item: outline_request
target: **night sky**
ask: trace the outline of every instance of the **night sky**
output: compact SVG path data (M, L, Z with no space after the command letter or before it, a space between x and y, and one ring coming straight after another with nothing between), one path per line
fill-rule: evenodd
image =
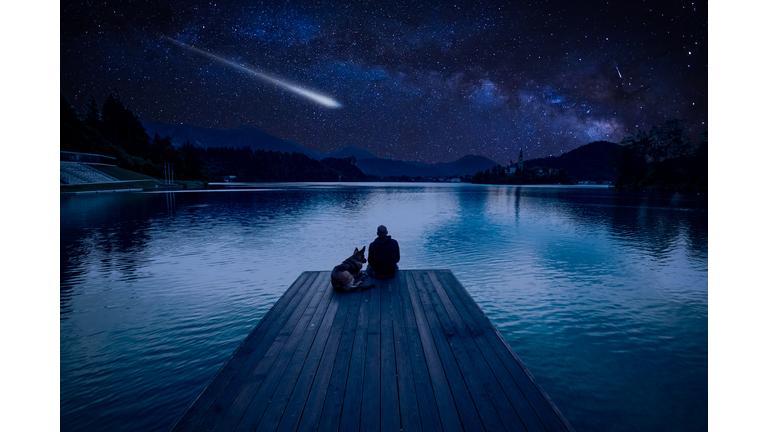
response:
M699 131L708 126L708 3L693 1L566 1L512 2L413 2L257 1L196 4L185 1L60 2L60 91L81 113L90 94L101 104L112 89L143 120L226 129L247 124L321 152L330 152L352 143L379 156L432 163L453 161L467 154L478 154L506 164L523 149L526 158L557 155L596 140L620 141L622 137L672 118L683 118L690 138L697 144ZM339 107L330 107L246 71L242 67L331 98ZM206 56L200 50L232 63Z

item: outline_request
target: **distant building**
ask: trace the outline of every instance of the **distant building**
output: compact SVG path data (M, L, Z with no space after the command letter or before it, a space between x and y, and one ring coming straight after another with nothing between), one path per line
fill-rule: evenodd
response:
M510 161L510 165L505 169L505 173L508 175L512 175L516 173L522 173L523 171L523 153L521 148L519 156L516 167L513 163L513 161Z

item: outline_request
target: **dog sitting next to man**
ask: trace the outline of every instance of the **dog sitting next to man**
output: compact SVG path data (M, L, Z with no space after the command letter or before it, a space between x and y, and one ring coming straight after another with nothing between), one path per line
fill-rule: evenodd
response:
M370 284L362 285L363 281L357 279L363 279L368 276L361 271L363 264L367 262L364 255L365 251L365 247L361 250L355 249L354 253L341 264L334 267L331 274L331 279L334 290L344 292L353 292L367 289L375 287L375 284Z

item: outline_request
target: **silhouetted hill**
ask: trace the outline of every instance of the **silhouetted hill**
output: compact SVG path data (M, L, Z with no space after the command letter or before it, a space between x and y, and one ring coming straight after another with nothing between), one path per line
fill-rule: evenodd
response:
M390 159L369 159L357 160L357 167L366 174L382 177L407 176L414 177L436 177L441 175L436 171L429 166L417 166L403 161Z
M472 155L467 155L456 161L448 163L442 163L430 164L415 162L410 162L388 159L365 159L357 161L357 165L364 173L383 177L394 176L429 177L446 177L471 175L477 172L497 165L497 163L489 159L482 156Z
M479 171L491 168L497 164L497 163L485 157L476 155L467 155L456 161L448 163L438 163L431 166L431 167L440 172L442 176L457 176L472 175Z
M343 158L351 156L355 157L356 160L369 159L374 159L378 158L374 154L367 150L361 148L354 145L349 145L332 153L327 157L339 158Z
M534 159L524 161L525 168L531 168L535 166L563 169L572 177L578 181L594 181L599 182L615 180L614 161L615 153L621 146L617 144L605 141L596 141L577 148L560 156Z
M425 163L426 162L412 161L405 161L405 163L410 165L422 167L429 167L429 164Z

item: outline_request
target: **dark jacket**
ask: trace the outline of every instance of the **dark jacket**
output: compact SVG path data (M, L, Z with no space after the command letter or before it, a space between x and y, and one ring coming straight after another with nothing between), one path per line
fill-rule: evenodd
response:
M395 273L397 269L396 263L400 261L400 255L399 246L396 240L387 235L378 237L369 245L368 262L374 272L380 275L390 275Z

